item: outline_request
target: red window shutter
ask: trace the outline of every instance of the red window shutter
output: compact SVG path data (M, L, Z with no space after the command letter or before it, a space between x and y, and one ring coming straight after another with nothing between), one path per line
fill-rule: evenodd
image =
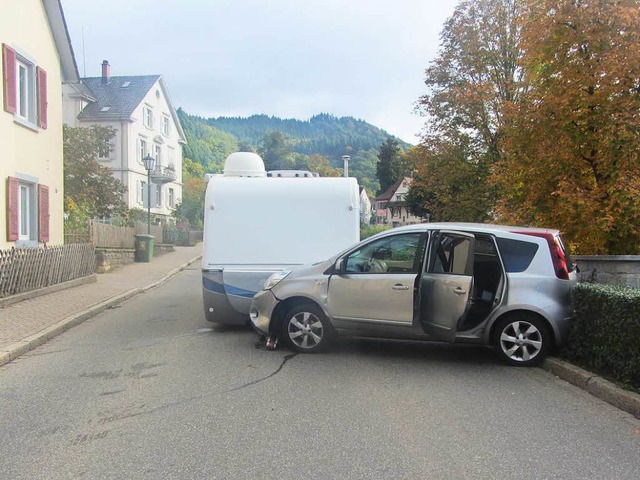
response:
M38 108L38 126L43 129L47 129L47 78L46 71L39 67L36 67L37 79L38 98L37 102Z
M14 50L4 43L2 56L3 64L3 88L4 110L10 113L15 114L17 110L16 83L16 55Z
M7 217L7 241L12 242L17 241L19 237L19 183L17 178L11 177L7 177L7 209L6 213Z
M50 235L49 220L49 187L39 184L38 187L38 241L44 243L49 242Z

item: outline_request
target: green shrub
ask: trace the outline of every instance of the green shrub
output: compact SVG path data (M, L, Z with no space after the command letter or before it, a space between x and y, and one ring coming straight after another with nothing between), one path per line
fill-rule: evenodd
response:
M180 224L176 225L170 224L165 226L163 234L163 242L169 244L180 246L191 246L196 244L192 237L191 232L189 228L185 226Z
M636 390L640 390L640 290L629 288L590 283L582 283L573 288L573 309L574 315L570 333L564 353L569 358L601 372L610 373L617 382Z

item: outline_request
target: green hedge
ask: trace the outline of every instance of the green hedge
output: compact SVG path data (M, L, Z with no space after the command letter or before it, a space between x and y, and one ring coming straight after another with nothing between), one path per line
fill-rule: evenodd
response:
M574 316L565 352L568 358L597 371L611 374L616 381L635 390L640 390L640 289L636 289L591 283L582 283L573 288L573 306Z

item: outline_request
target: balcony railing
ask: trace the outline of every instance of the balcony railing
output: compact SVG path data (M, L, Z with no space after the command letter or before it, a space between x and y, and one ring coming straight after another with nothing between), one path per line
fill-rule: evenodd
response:
M176 180L176 176L175 167L171 166L160 166L155 166L151 173L151 177L153 182L157 184L160 183L160 184L172 182Z

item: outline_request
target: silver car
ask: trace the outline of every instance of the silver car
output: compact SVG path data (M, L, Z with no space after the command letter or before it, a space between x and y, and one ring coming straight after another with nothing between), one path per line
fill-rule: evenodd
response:
M315 352L325 349L337 334L404 339L486 344L494 346L507 364L526 366L539 364L551 349L565 341L570 319L570 292L576 281L576 274L557 230L479 224L429 223L392 229L369 238L324 262L272 275L251 302L250 316L255 329L267 338L270 346L278 338L298 352Z

